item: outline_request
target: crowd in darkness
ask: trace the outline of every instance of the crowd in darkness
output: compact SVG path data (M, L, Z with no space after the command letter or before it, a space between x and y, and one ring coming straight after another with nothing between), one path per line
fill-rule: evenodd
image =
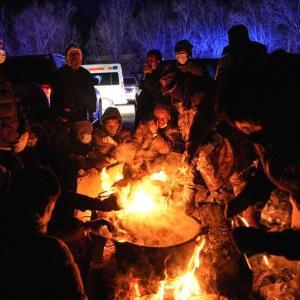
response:
M99 172L105 167L120 163L124 164L123 175L126 180L137 181L147 174L160 170L170 156L173 167L185 165L188 170L178 187L186 214L196 218L202 202L218 202L228 220L234 219L237 215L243 216L251 226L232 228L233 241L241 252L280 255L292 260L300 260L300 175L299 102L300 90L298 73L300 61L299 57L283 51L268 53L266 45L250 40L247 28L242 25L235 25L228 30L228 45L223 49L215 77L211 77L199 59L193 58L193 44L187 40L179 40L174 47L175 61L163 61L161 52L156 48L147 52L143 78L140 83L141 92L137 98L135 126L133 130L124 128L121 115L116 107L108 107L101 119L93 123L93 113L96 108L96 96L90 73L82 67L82 51L76 44L70 44L66 50L66 65L58 70L54 81L50 107L39 110L24 105L2 68L5 64L4 44L0 43L0 179L2 244L0 254L2 279L1 294L5 299L87 299L89 292L85 284L90 269L93 249L103 247L98 238L84 235L86 227L74 214L75 210L109 211L121 209L117 195L112 195L103 201L77 193L77 178L92 171ZM258 206L266 203L274 191L279 191L288 196L291 209L291 220L283 230L269 232L258 223Z

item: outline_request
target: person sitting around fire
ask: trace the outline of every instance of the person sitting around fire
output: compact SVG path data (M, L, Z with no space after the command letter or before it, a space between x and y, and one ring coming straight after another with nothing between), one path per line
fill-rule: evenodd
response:
M8 194L3 200L8 199L2 203L4 206L1 212L1 222L2 242L0 259L1 263L2 281L1 298L6 299L76 299L80 300L87 299L78 267L71 252L66 244L61 240L48 234L47 229L50 220L60 192L60 185L56 177L49 169L39 166L26 168L13 174Z
M78 170L86 170L92 168L97 168L101 169L101 162L104 163L104 156L96 150L92 142L93 128L91 121L78 121L73 124L71 132L70 147L69 156L70 160L74 162Z
M100 121L94 130L93 135L93 142L97 150L104 156L107 163L112 163L117 162L115 153L120 145L125 143L129 141L131 137L131 134L129 130L123 127L123 121L120 113L118 109L114 107L108 107L105 111Z
M166 158L167 154L174 150L180 151L182 147L180 135L178 128L172 124L172 119L170 109L168 106L161 104L157 104L153 111L153 117L149 120L141 121L133 134L132 142L135 147L136 151L134 162L134 168L137 170L143 170L147 173L155 166L160 166Z
M243 252L247 252L252 254L265 252L276 255L282 255L290 259L300 260L300 254L300 163L299 116L300 110L299 101L295 101L300 95L298 70L300 65L299 57L282 51L275 51L256 63L242 69L236 70L224 78L219 95L219 106L224 115L227 122L239 130L253 145L259 157L261 169L265 176L261 178L253 178L250 191L250 185L235 199L228 204L227 211L227 217L231 218L256 202L265 202L263 196L268 185L275 186L280 190L289 194L292 209L291 222L291 228L278 232L265 232L259 229L242 227L236 228L233 234L238 247Z

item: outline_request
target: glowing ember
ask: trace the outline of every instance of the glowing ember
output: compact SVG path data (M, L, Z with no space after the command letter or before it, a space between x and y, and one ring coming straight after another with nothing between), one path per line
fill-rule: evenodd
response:
M161 181L163 182L167 181L167 177L168 178L165 172L161 170L160 172L154 173L150 176L151 180Z
M269 266L270 264L270 263L266 255L263 255L263 260L266 266Z
M243 217L239 215L237 215L237 216L242 223L245 227L250 227L250 225L247 220Z

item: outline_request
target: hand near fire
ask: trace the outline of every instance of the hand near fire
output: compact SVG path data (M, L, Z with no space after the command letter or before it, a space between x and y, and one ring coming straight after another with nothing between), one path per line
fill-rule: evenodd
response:
M103 138L103 142L116 146L119 144L110 136L107 136Z
M119 198L117 193L115 193L108 196L108 197L103 200L101 200L101 209L98 210L107 211L114 211L121 210L122 208L119 202L118 198Z
M238 248L241 252L244 252L257 253L266 251L267 246L268 234L262 230L251 227L238 227L233 230L233 237Z
M157 122L153 121L155 120L150 120L148 123L148 127L151 133L153 134L157 134L158 130L158 127Z

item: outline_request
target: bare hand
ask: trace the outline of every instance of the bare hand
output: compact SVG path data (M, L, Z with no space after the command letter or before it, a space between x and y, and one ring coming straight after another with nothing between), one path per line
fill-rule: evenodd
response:
M151 66L146 64L144 67L144 74L148 74L152 72L152 67Z
M155 120L150 120L148 123L148 127L150 131L152 134L156 134L158 131L158 127L157 122L153 121Z
M105 143L108 143L112 145L116 145L115 146L119 144L110 136L106 136L108 137L104 137L103 140Z

